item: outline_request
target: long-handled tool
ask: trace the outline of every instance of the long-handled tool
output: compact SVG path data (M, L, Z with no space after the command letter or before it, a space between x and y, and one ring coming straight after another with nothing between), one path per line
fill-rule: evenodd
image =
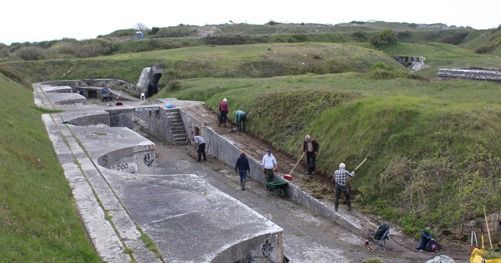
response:
M361 164L364 164L367 159L367 157L353 170L355 171L363 165Z
M289 173L284 175L283 178L287 180L292 181L293 179L292 173L293 171L299 163L303 157L305 153L306 152L303 152L296 163L293 167Z

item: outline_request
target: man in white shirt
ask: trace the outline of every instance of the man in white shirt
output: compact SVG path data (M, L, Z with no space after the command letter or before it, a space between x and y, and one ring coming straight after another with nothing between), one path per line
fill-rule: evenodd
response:
M266 154L264 155L261 163L263 167L265 176L267 182L269 182L273 181L274 177L274 169L275 171L277 167L277 163L275 158L271 152L271 150L268 150Z
M202 154L205 162L207 160L205 150L206 142L204 138L198 135L194 135L196 136L193 136L193 141L198 145L198 149L197 154L198 152L198 157L197 161L200 162L201 160Z

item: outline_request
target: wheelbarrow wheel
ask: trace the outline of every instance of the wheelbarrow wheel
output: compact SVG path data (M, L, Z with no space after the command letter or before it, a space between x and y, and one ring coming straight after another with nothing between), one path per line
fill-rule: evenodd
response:
M277 190L277 194L281 197L285 197L286 194L284 189L282 188L278 188Z

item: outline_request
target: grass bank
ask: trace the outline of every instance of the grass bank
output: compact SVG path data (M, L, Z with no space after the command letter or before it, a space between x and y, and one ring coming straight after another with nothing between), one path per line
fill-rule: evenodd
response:
M85 59L61 60L49 60L29 62L13 62L0 64L4 71L15 72L26 77L31 82L46 80L113 77L136 83L142 69L155 63L162 63L165 67L165 72L159 83L163 87L170 79L178 79L202 77L267 77L285 75L295 75L309 73L366 72L377 62L383 62L391 67L398 68L403 67L384 53L373 49L347 44L301 43L299 44L266 44L223 46L205 46L123 54Z
M501 172L501 140L497 134L501 129L501 91L497 83L466 81L425 81L406 79L373 80L361 73L344 73L346 74L308 75L255 79L192 79L180 81L164 90L158 97L173 97L206 101L215 111L218 100L226 96L230 102L230 111L238 108L249 112L248 129L253 133L269 141L276 147L293 155L299 155L303 134L311 134L321 142L321 154L318 161L319 170L327 174L331 173L341 161L349 163L351 167L368 155L370 160L359 171L353 182L358 205L370 211L400 223L408 233L415 233L426 224L433 224L445 228L452 227L467 219L482 215L482 206L494 212L501 199L496 190L501 183L499 176Z
M0 86L2 109L0 116L0 179L0 261L5 262L101 262L93 248L78 215L70 189L55 155L52 146L40 117L42 112L34 106L31 89L9 80L0 74Z

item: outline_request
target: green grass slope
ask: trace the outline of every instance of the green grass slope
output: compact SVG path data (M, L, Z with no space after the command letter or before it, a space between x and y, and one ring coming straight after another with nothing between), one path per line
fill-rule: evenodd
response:
M354 71L359 72L364 72L369 70L371 66L377 62L383 62L394 68L403 68L396 61L382 52L368 48L345 44L300 43L301 44L266 44L223 46L206 46L132 53L84 59L64 60L51 60L28 62L13 62L0 64L0 68L25 76L32 82L50 79L72 79L113 77L123 79L135 84L143 67L150 66L154 63L164 63L166 71L159 85L164 85L171 79L202 77L266 77L284 75L294 75L308 73L330 73Z
M480 31L470 38L465 40L463 46L472 50L478 53L489 53L494 55L501 56L501 26L497 27L499 28L488 30Z
M274 146L295 156L299 154L303 134L311 134L321 142L321 151L318 164L320 170L329 175L341 161L349 163L351 167L368 155L370 160L359 171L353 182L358 204L369 210L401 223L407 232L416 233L424 224L436 224L442 227L451 227L465 219L481 215L484 204L492 212L501 201L501 197L497 191L501 182L499 176L501 169L501 140L498 135L501 128L501 91L496 83L466 81L422 81L406 79L372 80L364 74L348 73L344 74L307 75L261 79L196 79L184 80L163 91L158 97L175 97L205 101L215 110L218 101L224 97L229 98L230 110L243 109L250 113L248 125L250 132L271 142Z
M0 116L0 262L101 262L87 236L76 210L75 204L70 189L57 160L41 119L41 112L33 105L32 90L13 82L0 73L0 86L2 110Z

